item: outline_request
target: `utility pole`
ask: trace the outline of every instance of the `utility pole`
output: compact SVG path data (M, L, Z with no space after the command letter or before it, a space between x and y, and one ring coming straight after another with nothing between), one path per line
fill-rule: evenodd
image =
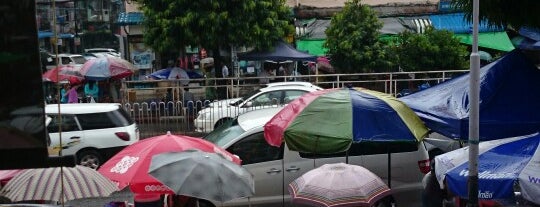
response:
M478 181L478 167L479 145L479 94L480 58L478 52L478 36L479 14L479 0L473 0L473 39L472 52L470 56L470 87L469 96L470 100L469 127L469 163L468 186L468 207L478 207L478 196L479 192Z

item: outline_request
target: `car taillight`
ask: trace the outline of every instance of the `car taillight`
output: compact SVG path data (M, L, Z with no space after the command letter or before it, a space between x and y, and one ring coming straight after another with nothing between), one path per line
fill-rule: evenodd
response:
M119 138L124 141L129 141L130 139L130 135L126 132L116 132L115 135Z
M422 161L418 161L418 165L420 170L423 174L427 174L431 170L430 165L430 161L428 160L420 160Z

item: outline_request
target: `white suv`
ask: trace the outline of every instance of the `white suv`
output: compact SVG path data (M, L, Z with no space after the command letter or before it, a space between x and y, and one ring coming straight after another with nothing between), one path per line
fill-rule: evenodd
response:
M89 49L84 49L85 53L90 53L95 55L98 57L108 56L117 57L121 57L120 53L118 53L115 49L107 48L91 48Z
M300 82L284 82L282 83L276 83L268 84L267 87L256 90L241 98L229 99L219 101L211 103L205 108L198 112L197 118L194 121L195 130L199 132L210 132L225 122L234 118L240 114L250 111L258 109L287 104L293 100L307 93L323 89L310 83Z
M84 56L77 54L58 54L58 64L59 66L64 65L71 65L80 68L86 62L86 58L84 58ZM52 60L48 62L46 67L48 70L52 69L56 67L56 60L54 60L54 56L55 57L53 54Z
M289 183L310 170L328 163L346 162L365 167L379 176L388 183L388 155L386 149L380 149L372 146L368 147L356 144L351 145L348 157L343 153L339 153L315 157L311 155L289 150L285 144L280 148L269 145L264 138L263 127L282 107L262 109L245 113L228 122L224 126L213 131L204 138L214 143L241 158L243 166L254 175L255 187L255 195L247 199L237 199L223 204L223 206L291 206L290 195L287 189ZM418 146L391 154L391 187L394 198L398 206L421 206L422 179L424 174L429 172L429 157L425 146L422 141ZM203 206L222 206L222 204L213 204L207 201L202 201Z
M50 145L54 152L50 155L55 157L61 148L62 155L75 155L78 164L90 167L96 169L107 160L123 148L139 140L140 136L138 126L122 107L120 104L110 103L80 103L76 104L60 104L61 119L59 119L59 104L50 104L45 107L45 114L52 119L47 128L51 141ZM61 133L60 134L59 123L62 123ZM60 145L60 135L63 139Z

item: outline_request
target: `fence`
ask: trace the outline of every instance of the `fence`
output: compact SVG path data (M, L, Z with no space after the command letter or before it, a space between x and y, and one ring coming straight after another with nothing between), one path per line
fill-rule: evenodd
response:
M194 129L193 120L197 116L197 112L209 104L218 100L241 97L266 85L259 82L260 77L243 77L239 78L203 79L189 79L189 84L183 85L187 80L160 80L124 81L122 85L122 104L138 124L143 138L163 134L167 131L174 133L200 136L209 132L196 133ZM450 71L406 72L359 74L309 75L295 76L274 76L272 81L303 81L310 82L323 88L334 88L347 86L362 87L391 94L395 96L400 96L420 90L427 85L434 85L466 72L466 70ZM193 94L186 99L186 94ZM222 94L217 94L220 90ZM189 93L184 90L188 89Z

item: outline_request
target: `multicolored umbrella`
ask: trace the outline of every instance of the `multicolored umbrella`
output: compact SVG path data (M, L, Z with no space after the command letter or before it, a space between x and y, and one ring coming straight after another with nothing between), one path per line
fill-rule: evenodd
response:
M49 70L42 74L42 77L43 81L47 81L56 83L64 81L66 81L73 85L80 84L84 79L84 77L80 72L81 69L77 67L69 65L62 65Z
M173 193L169 188L148 174L148 170L151 162L152 156L166 152L179 152L191 149L197 149L202 151L221 154L234 163L240 164L241 160L237 157L210 142L203 139L185 136L179 136L173 135L169 132L165 135L157 136L141 140L125 148L119 152L101 166L98 171L113 181L117 183L119 188L122 189L129 186L132 192L144 194L152 193L157 194L169 194Z
M385 197L391 195L391 191L387 185L376 175L362 166L352 165L341 163L334 164L326 164L312 170L304 174L289 184L289 191L293 203L302 203L310 206L327 207L342 207L349 206L368 207L373 206L376 202Z
M108 79L121 79L132 75L137 69L134 65L126 60L120 58L114 57L98 57L100 58L90 59L84 64L81 69L81 73L86 79L91 80L96 80L96 81Z
M415 146L427 134L428 130L414 112L406 105L391 95L361 88L342 88L338 89L329 89L308 93L290 103L274 116L264 127L264 135L267 142L274 146L280 146L284 141L291 150L302 152L323 154L342 152L347 150L353 142L376 143L383 143L391 148L402 146Z
M118 190L117 186L111 181L93 169L79 165L75 167L64 167L48 168L28 169L21 172L12 178L0 191L0 195L8 197L12 202L33 200L62 201L67 201L76 199L96 197L105 197ZM61 187L63 181L63 190Z
M479 189L478 198L487 200L496 199L510 199L514 198L514 191L518 190L525 199L540 205L540 134L537 133L529 135L502 139L482 142L479 145L478 177ZM469 147L464 147L435 157L435 174L442 189L445 185L455 195L464 198L468 198L468 186L469 164L468 159L469 151Z

